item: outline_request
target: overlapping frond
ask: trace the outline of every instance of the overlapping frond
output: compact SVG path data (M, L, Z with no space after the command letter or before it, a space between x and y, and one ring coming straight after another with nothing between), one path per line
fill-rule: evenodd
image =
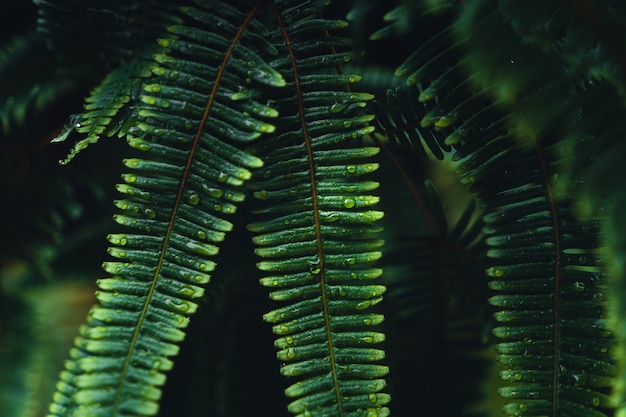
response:
M449 153L452 145L459 141L449 137L452 132L450 128L451 124L460 117L456 108L459 104L456 100L473 97L466 92L467 82L461 74L462 55L459 51L460 43L451 46L454 24L438 32L426 42L418 46L395 71L395 76L403 81L402 86L387 90L385 97L378 97L375 108L376 120L380 132L397 141L407 143L427 160L429 155L433 155L438 159L443 159L445 153ZM474 108L468 103L464 103L463 109ZM422 15L416 22L428 22ZM447 12L452 7L448 5L440 9ZM458 130L464 134L468 134L468 128Z
M137 104L143 80L150 75L150 61L158 46L155 39L166 34L164 27L177 22L174 3L145 2L136 4L125 2L108 3L106 8L85 3L52 2L38 2L40 13L38 32L46 35L57 61L57 72L69 75L87 85L91 85L102 77L102 69L110 68L110 72L104 77L85 100L85 112L72 116L65 128L53 141L58 142L66 140L74 131L80 137L62 163L67 163L90 144L96 143L101 136L113 136L124 137L136 121L134 108ZM76 67L83 69L75 72Z
M181 8L184 24L168 26L170 35L158 40L163 50L154 56L153 78L143 84L140 102L134 112L137 121L127 137L130 146L144 152L146 156L126 159L124 163L131 171L122 175L123 182L116 187L125 197L115 202L120 211L114 218L118 223L132 228L129 232L109 234L109 254L118 260L105 262L103 267L112 276L98 281L97 297L100 303L92 309L64 371L49 415L156 415L166 372L171 369L190 316L198 309L195 300L202 296L215 266L214 258L225 235L234 226L226 218L245 197L239 186L251 176L250 169L261 167L261 160L240 150L240 146L275 128L263 118L277 115L273 109L240 95L239 86L249 84L252 96L260 83L274 87L284 85L284 81L249 45L262 38L251 23L257 8L239 10L233 5L199 1L196 6ZM249 63L249 70L242 73L241 60ZM219 6L219 17L213 14Z
M418 93L415 88L397 87L393 89L388 89L384 98L379 98L372 107L376 116L376 122L378 126L377 132L385 135L387 139L410 146L423 157L424 161L428 160L429 156L433 155L438 159L443 159L444 152L449 152L451 148L444 143L445 137L441 132L429 129L424 129L420 122L427 115L424 107L418 100Z
M359 145L358 138L371 132L370 115L354 115L354 109L362 108L371 95L346 90L346 85L358 80L357 76L328 73L330 68L346 62L350 57L333 49L344 42L339 38L324 35L324 31L346 26L344 22L319 18L309 13L318 11L323 2L314 9L296 14L300 7L285 9L283 4L271 6L277 29L272 32L272 41L282 53L272 64L284 75L287 83L284 94L275 99L281 118L273 138L262 141L251 150L265 162L252 183L255 197L261 201L255 211L256 219L248 228L255 234L256 254L264 258L257 267L269 274L260 284L272 289L270 297L283 305L264 315L265 321L273 324L278 359L287 363L281 369L282 374L295 380L285 391L290 399L289 412L300 416L313 415L355 416L360 415L388 415L389 396L383 392L387 367L377 363L384 358L384 352L374 346L384 340L384 334L371 329L384 319L379 313L365 311L381 301L385 288L370 282L382 272L371 264L381 256L382 241L375 236L380 229L375 223L383 214L373 209L379 198L370 194L379 184L359 177L377 170L378 165L371 158L379 149Z

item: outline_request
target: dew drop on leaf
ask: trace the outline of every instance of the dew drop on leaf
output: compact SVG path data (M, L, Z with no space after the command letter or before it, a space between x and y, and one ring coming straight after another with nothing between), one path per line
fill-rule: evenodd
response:
M378 417L378 414L376 409L374 408L368 408L366 413L365 417Z
M350 197L347 197L343 199L343 203L344 207L350 209L354 207L356 203L354 198Z
M200 198L199 194L195 192L194 192L190 194L188 198L188 202L193 205L195 205L199 204Z
M309 269L310 273L316 275L320 274L322 269L321 266L321 261L319 257L317 257L314 261L310 262Z

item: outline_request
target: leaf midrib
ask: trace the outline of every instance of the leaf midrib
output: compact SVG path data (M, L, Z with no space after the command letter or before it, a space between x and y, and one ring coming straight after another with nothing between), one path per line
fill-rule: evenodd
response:
M560 359L559 350L559 302L560 286L561 252L560 231L554 191L550 182L545 157L536 137L532 137L532 141L539 163L549 203L554 237L555 268L554 277L554 311L553 322L554 320L552 343L553 341L553 367L552 396L553 400L552 405L552 416L557 417L558 401L559 363Z
M328 301L326 292L325 271L325 253L322 238L320 217L317 196L317 184L315 174L315 163L311 139L309 135L305 115L305 109L295 54L289 35L277 9L272 1L269 4L279 26L289 53L290 61L292 65L299 117L302 130L302 134L307 153L309 176L311 187L313 214L317 247L317 254L320 270L319 275L324 321L328 343L329 356L338 413L338 417L344 417L343 403L343 399L340 391L338 373L334 352L333 336L330 324L330 313L328 307Z

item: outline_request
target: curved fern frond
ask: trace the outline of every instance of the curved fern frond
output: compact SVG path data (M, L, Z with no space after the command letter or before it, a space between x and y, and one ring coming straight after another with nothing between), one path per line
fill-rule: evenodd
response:
M143 4L139 7L124 2L108 4L109 9L100 9L93 11L89 5L81 4L77 6L73 4L65 6L55 3L54 7L46 2L40 2L41 12L39 31L45 33L49 31L54 33L52 49L71 62L90 53L72 56L79 47L70 43L77 40L84 43L89 52L103 58L110 57L109 48L113 48L118 52L114 59L107 59L107 65L118 61L120 65L111 70L85 100L85 112L72 117L66 127L52 142L64 142L73 131L84 138L77 141L66 158L60 162L65 165L90 144L96 143L102 135L124 137L136 122L134 107L138 105L138 98L143 80L150 76L150 67L153 53L158 49L156 38L166 35L165 26L178 22L170 4ZM71 17L73 12L78 14L76 22L66 28L67 33L55 30L58 21L51 22L50 19L62 11L59 21ZM141 22L141 30L129 30L137 26L129 23L139 18ZM61 60L60 67L64 68L69 64ZM79 76L88 82L90 77ZM69 50L57 48L70 46ZM97 63L81 62L86 65ZM98 21L97 26L91 19ZM85 73L91 72L86 68ZM121 30L118 25L126 29Z
M241 143L255 139L263 133L273 131L275 127L261 118L277 115L274 110L238 95L238 86L249 83L253 97L261 82L272 87L284 85L282 77L261 58L262 54L249 47L262 38L253 22L258 6L240 10L233 5L199 1L197 6L181 8L185 24L167 27L171 35L158 41L163 51L155 55L154 77L145 83L136 113L137 123L127 139L130 146L146 153L146 158L129 158L123 162L132 171L123 175L118 190L126 197L115 202L121 212L115 216L116 222L134 229L126 233L109 234L108 238L112 245L108 253L118 260L105 262L103 267L112 277L99 280L98 305L92 309L64 371L50 411L51 415L155 415L166 372L171 369L190 316L199 308L196 299L201 297L215 267L214 258L225 235L234 226L226 218L245 197L239 186L252 175L249 169L261 167L261 160L240 150ZM248 74L238 65L242 59L250 63L253 82L247 82ZM219 6L220 26L206 17Z
M353 416L371 414L388 415L389 396L381 392L385 386L384 376L388 371L387 367L376 363L384 358L384 352L373 347L384 340L384 334L370 330L384 319L382 315L363 311L381 301L385 287L368 283L382 272L370 264L379 258L382 241L374 235L381 229L373 223L382 217L382 212L370 209L379 199L370 194L379 184L358 177L376 170L378 165L370 159L379 149L351 143L372 130L367 124L372 118L368 115L354 115L352 110L363 106L371 95L346 91L344 85L357 81L359 77L348 75L328 75L328 66L344 63L348 57L342 53L332 53L337 38L324 36L324 31L345 26L344 22L317 18L304 13L287 16L279 4L270 6L278 28L272 35L273 42L283 54L273 63L287 81L285 94L275 100L282 117L273 137L260 143L251 150L265 161L264 167L257 172L253 184L255 198L261 201L255 211L258 217L248 228L255 234L256 253L265 259L258 263L258 269L271 274L261 280L261 284L273 289L269 297L284 305L264 315L264 320L273 324L278 359L288 363L280 369L283 375L297 379L285 391L292 400L287 409L295 415L322 415Z
M85 137L77 141L68 154L60 163L64 165L71 161L76 155L90 144L96 143L103 134L109 137L116 135L121 138L127 134L129 129L137 122L132 110L140 94L142 78L148 76L145 72L149 67L149 62L138 63L134 62L113 70L103 81L100 85L93 90L90 97L86 98L85 108L86 112L72 117L69 123L59 135L52 140L52 142L63 142L75 131ZM135 69L139 65L143 66L145 71Z
M486 137L469 135L456 155L462 161L458 169L473 186L486 206L485 223L486 242L491 248L487 253L494 265L486 271L492 279L489 287L496 292L489 302L500 310L494 317L501 324L493 329L494 335L503 341L496 344L503 370L500 374L506 385L498 390L509 402L503 407L506 414L535 416L586 415L607 416L613 406L607 390L616 374L614 359L609 352L614 340L606 316L604 261L601 251L602 231L597 225L577 221L570 198L557 194L554 183L561 163L557 149L564 144L558 133L571 119L572 110L566 98L543 115L535 111L540 101L568 93L573 81L557 74L558 61L545 59L544 63L547 74L538 89L535 77L516 77L511 73L498 74L498 86L505 95L495 95L512 104L512 114L486 124ZM524 64L528 52L523 46L518 49L508 48L503 54L511 53ZM496 46L477 50L478 54L498 51ZM477 35L473 41L490 43ZM500 121L509 122L513 129L503 129L507 124ZM513 70L524 72L525 66Z
M503 341L496 345L500 362L506 368L499 375L509 385L499 389L500 395L513 401L504 407L505 412L512 415L523 413L528 416L605 415L612 406L607 390L616 374L615 363L609 352L614 340L606 316L604 258L598 251L602 230L596 225L577 222L567 202L556 203L544 170L533 166L534 155L530 154L518 163L507 163L512 176L523 176L526 180L515 187L503 186L494 181L489 191L492 210L485 216L487 241L491 248L488 252L495 265L486 271L493 279L489 286L498 293L490 299L491 304L501 309L494 317L502 324L492 331Z

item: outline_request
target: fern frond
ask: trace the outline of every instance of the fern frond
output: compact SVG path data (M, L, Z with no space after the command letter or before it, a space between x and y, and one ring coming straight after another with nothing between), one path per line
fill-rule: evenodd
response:
M74 131L85 136L74 144L68 155L60 162L64 165L71 161L76 155L90 144L96 143L102 135L109 137L116 135L121 138L125 136L129 130L136 122L136 118L132 111L140 94L142 78L148 76L145 72L149 67L149 62L134 62L119 67L108 74L101 84L93 90L90 97L86 98L85 113L73 116L62 132L51 141L54 142L61 142L66 140ZM137 66L142 66L144 70L138 70Z
M182 7L185 24L167 27L171 35L158 41L163 51L155 55L154 77L144 84L139 106L135 109L136 128L127 138L130 146L146 153L146 158L129 158L123 162L132 171L121 176L124 182L116 187L126 198L115 202L121 212L115 216L116 222L134 229L126 233L109 234L108 238L112 245L108 253L118 260L104 263L103 268L113 276L98 281L97 297L100 303L92 309L64 371L50 411L52 416L88 412L97 415L156 415L166 372L171 369L190 316L199 308L196 299L202 297L213 270L220 243L233 226L225 217L235 212L237 204L245 198L239 186L251 176L250 169L261 167L261 160L240 150L238 143L254 140L263 133L273 131L274 126L260 119L275 112L263 105L236 95L238 86L246 84L248 72L242 73L239 61L251 62L252 78L266 85L282 85L285 81L247 44L260 38L252 23L258 8L241 11L228 4L219 5L224 24L216 28L204 19L213 3L198 2L197 7ZM255 81L250 88L257 89L259 84Z
M370 194L379 184L358 178L377 169L377 164L370 159L379 149L350 144L373 129L366 124L372 117L353 115L352 109L362 107L371 95L345 91L345 84L357 81L358 77L343 75L328 75L328 66L343 63L347 58L342 52L331 54L337 38L324 36L323 30L344 27L344 22L317 19L304 14L287 19L276 6L272 10L278 28L272 35L273 42L286 58L277 59L274 64L287 81L285 94L275 100L282 117L274 135L251 149L264 160L265 166L257 172L253 184L255 197L260 200L256 221L248 226L255 235L256 253L264 259L257 267L270 275L261 280L261 284L273 289L269 298L282 303L281 307L264 315L264 320L273 324L278 359L288 363L280 369L282 374L297 379L285 391L291 402L287 408L295 415L323 415L356 416L373 412L387 416L389 396L381 392L386 384L383 377L388 371L387 367L375 363L384 358L384 352L373 347L384 340L384 334L370 330L383 319L382 315L363 311L381 301L385 287L368 283L382 272L370 264L381 256L379 250L382 242L374 236L379 229L374 223L383 213L370 209L379 199Z
M486 270L492 280L489 285L496 293L489 302L501 310L494 315L500 325L493 329L494 335L503 341L495 345L499 353L499 362L505 367L500 376L508 385L499 389L500 395L513 401L504 406L504 411L511 415L525 414L529 416L588 415L606 415L612 406L607 389L616 374L616 367L610 349L614 342L610 325L606 322L607 306L605 300L605 261L601 251L602 232L597 223L585 224L577 221L569 200L557 197L551 179L559 161L554 152L554 146L527 148L508 133L482 145L485 152L470 156L461 166L467 170L486 207L485 222L486 243L491 247L487 253L494 265Z
M49 31L54 33L52 49L72 63L89 53L73 56L77 49L77 44L68 49L55 50L61 46L65 49L70 41L82 40L87 48L98 48L89 52L105 58L111 54L107 48L112 48L117 51L114 59L107 60L107 65L118 62L86 99L84 113L72 116L65 128L52 142L64 141L74 132L83 137L76 142L66 158L60 162L65 165L90 144L96 143L102 135L124 137L136 122L134 107L138 105L138 98L143 80L150 76L151 57L158 47L155 39L166 35L165 26L178 21L170 3L161 5L144 3L140 6L133 6L125 2L108 4L109 9L100 9L94 12L89 5L66 5L55 3L54 7L46 2L40 2L40 22L39 31L45 33ZM78 13L77 22L64 28L68 33L60 32L57 27L58 21L51 22L48 14L56 15L61 12L60 20L71 19L74 13ZM141 23L141 31L132 30L140 23L135 21L138 17ZM69 65L63 61L59 63L61 69ZM83 65L95 65L94 62L82 62ZM78 76L88 82L90 77ZM98 20L98 25L94 24L91 19ZM84 73L91 72L85 68ZM118 28L118 24L126 29Z

